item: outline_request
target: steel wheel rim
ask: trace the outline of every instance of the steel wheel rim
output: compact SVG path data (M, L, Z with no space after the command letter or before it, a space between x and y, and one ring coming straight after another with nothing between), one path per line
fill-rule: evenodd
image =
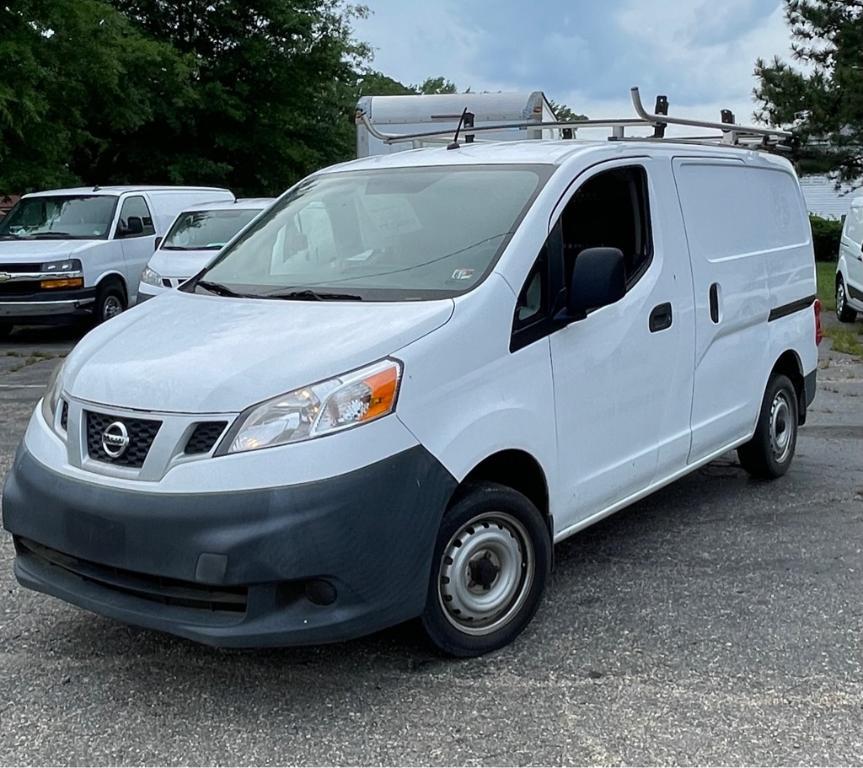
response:
M110 319L120 314L123 310L120 300L112 295L105 298L103 305L103 317L106 319Z
M837 287L836 301L837 311L837 315L841 315L844 310L845 306L845 301L844 286L840 283Z
M787 460L792 447L794 426L793 421L793 411L786 392L782 391L776 394L771 405L769 429L771 448L774 458L779 464Z
M512 620L524 604L533 582L535 556L533 544L524 526L511 515L501 512L489 512L477 516L459 529L451 538L444 549L439 570L438 596L441 607L448 621L460 631L468 635L481 636L491 634Z

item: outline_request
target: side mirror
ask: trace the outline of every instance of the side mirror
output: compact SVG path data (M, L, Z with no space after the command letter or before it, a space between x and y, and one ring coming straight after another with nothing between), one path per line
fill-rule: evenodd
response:
M159 236L155 238L154 245L154 251L159 249L160 246L163 240L163 236Z
M626 289L624 256L620 249L607 247L587 248L577 255L575 262L567 299L567 314L570 321L584 319L589 311L615 303L625 295Z
M125 226L118 227L118 233L120 237L132 237L140 235L144 232L143 222L140 217L130 216L126 221Z

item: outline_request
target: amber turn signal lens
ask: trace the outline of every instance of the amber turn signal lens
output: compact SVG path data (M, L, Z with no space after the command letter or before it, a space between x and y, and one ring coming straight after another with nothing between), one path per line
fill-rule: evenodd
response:
M39 285L43 289L66 289L79 288L83 287L84 282L82 277L77 277L73 278L62 278L42 280Z
M385 370L374 374L363 380L370 393L368 397L368 408L362 417L360 421L368 421L389 413L393 408L398 385L400 368L395 364Z

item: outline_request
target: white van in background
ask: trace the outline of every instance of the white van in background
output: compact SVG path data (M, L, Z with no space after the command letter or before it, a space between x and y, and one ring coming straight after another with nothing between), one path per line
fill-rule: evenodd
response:
M183 282L200 271L218 252L226 244L273 202L273 198L245 198L234 202L212 203L190 207L178 215L164 238L157 238L157 247L142 274L138 292L138 303L178 286Z
M551 566L552 545L733 449L751 475L774 479L788 471L816 382L818 308L811 231L794 169L784 158L740 147L637 140L623 142L539 141L463 144L455 150L427 149L359 160L322 171L292 188L185 285L88 334L69 355L34 412L3 491L3 523L14 537L19 582L115 619L225 647L335 642L419 617L432 642L448 653L469 657L498 648L520 634L540 604Z
M836 276L836 315L841 322L853 322L858 312L863 313L863 196L853 198L843 226Z
M98 186L94 187L46 191L25 195L0 222L0 337L8 335L15 325L50 324L89 316L100 322L116 315L135 303L140 275L153 251L156 238L164 234L179 212L193 204L216 201L234 201L234 194L226 189L202 187Z

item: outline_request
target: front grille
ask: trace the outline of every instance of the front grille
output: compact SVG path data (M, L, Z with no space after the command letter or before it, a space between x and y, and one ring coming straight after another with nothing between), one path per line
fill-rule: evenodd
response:
M184 453L188 455L209 453L213 448L227 425L227 422L221 421L215 422L202 422L197 425L188 440L185 447Z
M0 272L16 273L37 273L41 271L41 263L35 263L20 262L16 263L0 263Z
M179 606L213 612L217 611L237 614L246 612L249 588L242 586L216 586L145 574L95 563L68 555L23 538L16 538L15 542L20 555L32 557L44 565L55 567L84 580L102 587L161 604Z
M0 283L0 297L12 297L29 295L41 292L40 281L25 280L23 281L13 281Z
M162 278L162 283L163 287L171 288L172 287L171 280L167 278Z
M162 421L120 417L85 411L87 430L87 447L90 458L114 465L137 468L142 467L144 462L161 425ZM118 421L125 426L129 440L127 448L120 456L113 458L103 448L103 434L108 426Z
M62 400L60 425L63 430L67 430L68 424L68 403L66 400Z

